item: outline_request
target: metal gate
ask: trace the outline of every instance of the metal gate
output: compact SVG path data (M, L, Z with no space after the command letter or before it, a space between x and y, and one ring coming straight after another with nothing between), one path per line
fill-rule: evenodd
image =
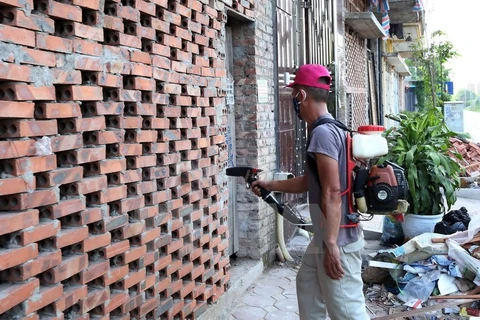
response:
M293 111L291 91L284 86L293 79L295 70L303 63L316 63L325 65L334 73L335 40L334 19L334 4L329 0L311 0L307 1L287 0L277 0L277 26L278 72L279 83L278 88L278 129L279 149L278 153L279 163L278 170L291 172L297 176L303 174L305 169L305 146L307 137L305 123L299 121ZM291 205L305 201L305 195L288 195L285 201ZM335 93L332 92L328 110L335 116ZM336 90L333 85L332 90Z
M281 171L290 172L297 176L302 173L302 162L301 158L303 149L299 140L302 125L296 116L292 107L292 101L291 90L284 87L290 82L290 75L293 75L299 64L298 59L298 41L297 39L298 23L297 19L298 15L298 2L294 0L277 0L277 48L278 56L277 60L278 66L278 138L278 156L279 160L278 169ZM292 205L298 200L297 196L289 194L285 196L284 201Z

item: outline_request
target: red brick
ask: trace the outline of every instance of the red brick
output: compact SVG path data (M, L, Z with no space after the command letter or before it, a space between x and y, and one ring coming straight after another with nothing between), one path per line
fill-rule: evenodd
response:
M49 155L45 156L41 156L25 158L20 158L8 161L4 169L6 173L14 176L18 176L30 173L35 173L47 171L55 169L57 166L56 159L56 155Z
M123 32L124 28L123 20L120 18L112 16L106 16L108 15L104 16L104 28L107 29Z
M48 221L48 220L35 225L31 228L27 228L21 231L20 231L19 235L21 239L20 244L24 246L29 244L43 240L47 238L54 237L60 230L60 223L58 220ZM33 210L36 211L38 210Z
M129 295L125 292L119 292L121 293L111 294L111 295L109 300L105 302L103 306L103 310L102 314L105 315L109 314L111 312L117 308L124 305L129 299Z
M54 22L52 19L34 14L30 14L27 16L22 10L14 9L4 10L3 15L6 16L11 15L12 20L3 19L4 24L10 25L26 29L30 29L36 31L41 31L49 33L53 33L55 31L54 26Z
M35 110L35 114L36 118L42 119L61 118L72 118L81 117L81 113L80 106L75 103L44 103L38 105L37 109Z
M34 209L32 210L27 210L27 211L12 213L14 212L0 212L0 235L6 234L10 233L36 225L39 223L39 214L38 210Z
M31 71L31 67L22 65L19 65L7 63L0 63L0 80L6 80L17 81L28 82L30 78Z
M11 309L20 303L26 300L34 294L40 284L38 278L33 278L23 283L13 284L7 283L0 285L0 315Z
M142 145L140 144L123 144L123 143L119 145L119 155L126 156L134 156L142 154Z
M83 139L81 134L69 134L71 135L67 135L56 137L51 137L51 141L52 151L56 153L57 152L81 148L83 148Z
M36 42L35 46L39 49L41 49L58 52L67 53L71 53L73 46L73 42L72 40L46 34L37 33L36 38ZM53 100L55 99L50 99Z
M29 85L21 83L13 83L8 85L3 86L0 90L3 90L3 94L10 100L55 100L55 87L37 87L33 85ZM0 96L2 93L0 91Z
M100 56L102 53L102 45L98 43L86 40L76 38L76 39L73 40L73 50L74 52L88 55L96 56ZM81 1L84 2L83 0Z
M51 187L59 185L66 184L78 181L83 178L83 167L73 167L71 168L58 168L58 169L37 175L38 185L43 188L47 187Z
M50 219L63 217L73 213L81 211L86 208L85 199L83 198L75 198L71 199L66 199L61 201L57 204L47 207L51 214Z
M52 69L52 78L53 76L52 83L55 84L81 84L82 82L81 75L80 71L77 70L73 71L67 71L59 69Z
M146 77L151 77L153 73L153 68L150 66L144 64L134 63L133 62L132 67L131 74L134 75Z
M65 229L60 232L55 239L55 247L58 248L63 248L70 245L77 243L86 239L89 237L88 226L83 226L85 227L73 228Z
M26 262L12 269L6 270L4 272L0 277L3 279L13 281L24 281L41 273L60 264L62 260L61 250L58 250L54 252L40 252L36 259Z
M106 203L122 199L127 197L127 186L123 185L122 186L114 187L110 187L102 191L100 197L100 202L102 203Z
M16 121L11 121L5 122L1 128L0 126L0 131L3 131L3 137L21 137L40 136L57 134L57 124L55 120L46 120L42 121L38 120L18 120Z
M91 71L99 71L103 70L103 63L100 58L96 57L82 56L77 56L75 57L74 66L75 68L80 70Z
M2 5L15 7L19 8L23 8L26 6L30 6L28 7L33 8L34 4L33 5L33 0L21 1L23 0L1 0L0 3Z
M55 302L55 306L57 310L63 311L73 306L80 300L87 297L88 292L88 288L85 284L80 286L76 286L64 287L63 295L60 299Z
M28 46L31 47L35 47L35 33L32 31L15 27L5 25L1 24L0 27L0 41L15 43L15 44Z
M61 94L62 100L77 100L86 101L103 100L103 93L102 88L98 87L88 86L66 86L61 90Z
M54 53L50 52L32 49L26 48L22 48L24 54L19 56L15 56L15 61L19 63L26 63L34 65L45 66L52 67L56 65L56 58Z
M105 247L109 245L111 241L111 234L112 233L108 232L107 233L99 235L90 235L89 238L85 239L83 243L83 248L85 252L87 252L100 248Z
M23 263L30 260L35 259L38 255L38 247L36 243L34 243L27 246L19 248L6 249L0 250L0 270L5 270Z
M43 0L39 6L39 11L53 17L62 19L75 21L82 22L82 10L78 7L67 4L65 4L51 0Z
M14 194L18 193L31 192L36 189L36 184L35 180L31 179L27 180L23 177L17 177L15 178L10 178L0 179L0 196Z
M100 169L100 173L102 174L106 174L110 173L123 171L126 170L126 160L124 159L109 159L105 160L99 161Z
M97 79L97 83L99 86L103 86L117 88L121 88L122 86L122 77L120 76L109 74L102 72L98 72L96 75Z
M76 184L78 191L81 194L87 194L98 191L107 188L107 177L103 175L101 176L85 178L81 181Z
M108 272L110 268L110 264L108 260L104 260L106 261L102 261L90 262L89 267L84 270L80 272L80 279L81 277L80 283L82 284L86 284L93 280L98 278L102 276Z
M131 54L131 61L134 62L142 63L146 64L150 64L152 63L152 59L149 53L140 51L141 50L133 50Z
M86 313L101 304L108 300L110 295L110 292L108 288L104 289L96 289L89 291L87 297L84 298L79 301L80 310L79 311L80 314Z
M24 310L25 314L29 314L34 312L44 307L62 297L63 293L63 284L59 284L51 287L40 287L39 293L27 300L23 305Z
M51 269L47 271L43 274L43 281L48 284L58 283L59 282L69 278L84 269L88 266L88 257L86 253L82 255L76 255L64 257L62 263L56 267Z
M104 41L104 38L103 29L90 26L80 23L73 23L74 27L74 35L78 37L95 41L102 42Z

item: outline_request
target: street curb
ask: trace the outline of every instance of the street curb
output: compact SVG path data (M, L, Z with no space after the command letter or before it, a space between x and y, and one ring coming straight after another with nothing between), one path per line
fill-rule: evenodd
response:
M480 189L464 188L460 189L458 189L456 193L457 197L475 200L479 200L480 198Z

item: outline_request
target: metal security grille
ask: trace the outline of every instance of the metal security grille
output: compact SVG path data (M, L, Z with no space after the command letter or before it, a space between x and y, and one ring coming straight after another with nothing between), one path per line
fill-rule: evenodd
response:
M360 125L370 124L370 120L368 114L368 91L367 62L367 57L365 51L365 40L360 38L355 33L346 32L345 36L346 86L347 98L350 109L348 123L354 130Z

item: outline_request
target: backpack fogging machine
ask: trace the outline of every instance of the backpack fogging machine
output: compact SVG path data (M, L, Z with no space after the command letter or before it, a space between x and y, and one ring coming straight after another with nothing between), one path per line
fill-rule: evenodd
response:
M391 215L400 220L403 218L403 214L407 212L409 205L407 201L408 185L403 168L392 162L387 161L377 165L370 165L368 161L388 154L387 140L380 134L386 129L382 126L360 126L357 131L352 131L339 121L327 118L314 122L310 131L311 133L317 126L327 123L331 123L346 131L347 173L347 188L341 195L348 197L349 214L347 216L350 224L341 227L356 227L360 221L367 221L373 218L373 215ZM291 223L309 232L313 232L313 227L309 220L299 214L295 209L280 203L276 198L273 193L257 185L260 190L262 199L266 202L277 212ZM248 189L254 181L258 180L258 174L263 170L250 167L231 167L226 169L227 176L244 177ZM318 176L316 160L313 156L307 155L307 164L312 173Z

